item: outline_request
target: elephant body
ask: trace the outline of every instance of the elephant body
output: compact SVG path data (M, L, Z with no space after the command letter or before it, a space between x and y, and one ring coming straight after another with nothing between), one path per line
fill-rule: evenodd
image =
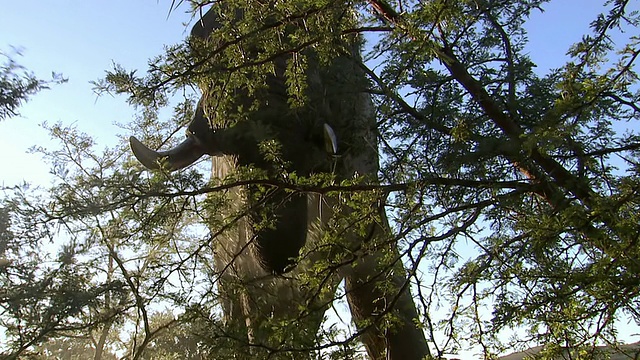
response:
M226 206L215 210L215 216L230 225L214 238L214 264L225 324L229 330L241 335L236 340L252 344L250 352L252 357L277 352L293 359L311 357L321 323L340 281L345 280L347 299L367 352L372 359L421 359L429 354L423 332L413 324L418 315L405 282L405 271L400 261L387 269L378 269L382 258L391 254L399 259L398 249L393 244L368 252L362 252L363 243L389 234L382 206L375 217L366 220L366 234L345 228L341 245L355 254L335 268L321 271L321 287L310 285L307 278L315 263L336 255L322 238L334 214L351 211L340 196L290 191L282 188L257 185L231 188L227 194ZM131 143L134 154L148 168L166 167L175 170L186 166L205 154L213 156L212 181L216 182L249 167L275 182L285 182L290 175L306 177L321 173L332 173L339 180L360 177L375 182L378 170L378 152L376 144L376 125L370 96L366 93L367 81L359 66L359 41L351 36L342 45L351 51L329 63L319 63L311 50L307 50L306 100L303 106L292 107L287 89L287 65L294 55L284 54L273 58L273 72L265 77L265 86L252 93L242 90L232 90L235 100L223 110L215 108L217 92L224 88L224 78L200 84L203 95L187 133L187 140L176 148L165 152L154 152L132 137ZM195 50L216 43L215 33L220 29L221 4L215 4L197 21L190 35ZM394 314L399 320L391 327L382 326L384 313ZM231 109L252 107L246 116L238 113L239 120L229 121L236 116ZM263 151L266 145L272 145L278 155L271 158ZM234 11L234 18L241 18L242 11ZM298 351L285 351L294 344ZM377 285L381 282L387 284L386 289Z

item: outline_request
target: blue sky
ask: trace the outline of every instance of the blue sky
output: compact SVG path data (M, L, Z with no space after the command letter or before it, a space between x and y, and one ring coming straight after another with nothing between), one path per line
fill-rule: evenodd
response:
M21 116L0 122L0 150L3 165L0 174L0 185L12 185L25 180L47 185L48 167L35 155L25 154L31 145L47 145L49 138L47 132L40 127L41 122L74 124L81 130L96 137L99 144L112 145L117 142L116 133L123 133L114 123L127 123L134 115L134 111L126 103L126 97L96 96L89 81L99 80L115 61L129 69L145 70L148 58L161 53L164 45L179 42L185 35L183 23L190 21L190 17L182 8L169 14L170 1L160 2L143 0L133 1L118 0L106 1L68 0L51 1L4 1L0 8L0 51L12 55L12 47L20 48L23 56L11 55L18 62L41 78L49 78L52 71L63 74L69 81L36 95L19 110Z
M0 12L0 51L11 54L11 47L19 48L24 56L12 56L21 64L41 78L48 78L53 70L69 79L68 83L55 86L50 90L39 93L20 109L21 116L0 122L0 150L3 165L0 174L0 185L11 186L24 180L44 184L48 183L48 166L36 155L26 153L28 148L34 145L48 145L48 135L40 126L41 122L72 124L91 135L103 146L112 145L117 141L116 134L126 135L114 123L126 123L134 117L134 111L126 103L124 97L96 96L89 81L99 80L115 61L128 69L137 69L143 73L149 58L161 53L164 45L179 42L186 34L184 24L191 20L184 7L169 13L171 1L127 0L98 1L80 0L40 1L8 1L3 3ZM601 1L591 0L557 0L547 5L545 14L533 13L529 23L531 56L539 65L541 71L562 65L567 47L574 42L588 29L588 24L600 7Z

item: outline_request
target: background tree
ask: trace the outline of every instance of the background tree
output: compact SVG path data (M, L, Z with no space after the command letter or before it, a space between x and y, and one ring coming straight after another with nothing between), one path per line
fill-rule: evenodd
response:
M13 57L0 51L0 57L3 57L3 62L0 66L0 120L2 120L18 115L17 110L21 104L31 96L44 89L48 89L51 84L64 82L67 80L60 74L52 73L52 80L43 80L39 79L15 61ZM14 55L21 55L17 51Z
M588 359L595 344L615 344L622 334L621 323L640 325L640 279L638 148L638 94L636 68L638 15L632 1L608 0L581 41L569 48L567 64L542 75L526 53L526 20L531 13L545 7L546 0L387 2L373 0L353 3L361 20L346 32L367 34L367 71L375 101L383 161L380 177L383 184L373 189L348 183L333 187L300 181L303 190L374 196L373 190L387 194L385 206L421 313L419 320L438 355L473 347L487 356L515 347L544 344L543 356L553 357L567 346ZM49 339L100 330L110 322L129 326L110 328L122 338L120 352L137 359L170 329L190 329L188 342L197 339L201 353L221 358L250 351L220 326L216 275L211 266L211 235L199 225L209 218L204 208L225 202L224 190L235 185L232 179L218 187L207 185L198 167L167 178L163 173L141 174L123 146L100 154L91 148L91 139L68 129L52 127L52 135L60 139L60 150L42 150L59 179L41 201L33 189L15 189L5 201L2 234L5 263L0 265L1 319L8 341L4 353L10 357L36 350L34 345ZM176 92L189 90L197 72L185 44L167 47L167 54L153 59L151 71L144 78L117 66L98 87L103 90L131 92L131 103L141 107L141 117L130 126L156 142L179 129L194 111L191 99L175 106L173 119L159 119L156 112ZM316 353L319 357L350 358L358 355L357 333L329 327L318 334ZM331 36L342 36L328 23L313 23L314 32L300 38L301 48L313 46L322 56L332 57ZM345 5L340 2L278 2L281 12L312 22L310 10ZM236 30L253 40L264 35L259 25ZM49 258L41 247L50 239L60 246ZM154 316L164 306L174 309L174 317ZM297 349L285 349L277 354L294 354ZM354 217L368 210L355 207ZM344 294L339 291L334 301L340 302Z

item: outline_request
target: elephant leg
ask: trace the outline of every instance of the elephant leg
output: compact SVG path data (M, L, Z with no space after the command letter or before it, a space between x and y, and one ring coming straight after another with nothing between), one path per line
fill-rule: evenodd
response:
M317 345L317 334L333 294L340 280L339 274L335 274L323 285L331 287L332 291L319 291L302 284L301 279L305 277L310 266L327 255L319 251L312 251L305 255L298 265L282 276L276 276L264 270L254 251L249 251L252 240L250 226L245 226L247 233L234 233L230 240L240 241L234 248L233 252L226 252L222 263L217 264L218 268L225 266L232 276L233 287L223 281L223 291L238 290L236 299L231 299L231 305L225 313L236 327L244 326L248 342L252 345L250 350L252 358L282 358L301 359L314 358L314 352L302 349L311 349ZM330 205L320 195L312 194L292 199L291 205L306 212L304 226L307 230L306 242L312 249L322 235L323 224L331 217ZM271 354L279 349L300 349L278 354ZM290 210L290 216L299 215ZM240 307L241 311L237 312L236 307Z
M363 331L362 340L371 359L376 360L422 360L430 354L423 331L415 324L418 314L408 286L403 289L406 279L406 272L402 263L398 262L389 269L381 269L379 264L384 263L383 252L392 251L395 259L401 257L395 245L392 249L382 250L366 256L345 271L345 280L347 296L353 319L359 330ZM388 312L392 313L393 322L380 323L381 316ZM393 285L389 290L389 281ZM385 231L378 226L380 232Z
M242 294L243 321L246 325L249 342L251 346L251 354L253 358L292 359L315 359L315 353L312 349L317 346L317 334L323 320L328 301L317 301L317 298L309 301L311 297L309 293L301 288L298 279L273 277L269 280L258 280L248 283ZM333 283L337 286L338 281L334 279Z
M222 310L222 319L225 330L242 337L241 341L245 341L244 336L238 334L247 334L247 329L246 322L238 321L236 320L244 317L243 307L244 309L243 301L244 291L238 288L233 278L225 277L219 278L217 284L219 297Z
M373 323L369 329L363 329L365 319L371 319L370 315L376 313L380 304L378 299L370 299L374 286L367 284L366 276L359 271L351 269L351 273L345 277L345 287L348 302L351 312L352 320L356 325L359 331L363 331L361 335L361 340L371 360L385 360L386 346L384 334ZM365 279L360 282L359 279Z

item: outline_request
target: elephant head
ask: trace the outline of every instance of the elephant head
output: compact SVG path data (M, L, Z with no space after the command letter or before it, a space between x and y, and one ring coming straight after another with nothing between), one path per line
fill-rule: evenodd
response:
M154 151L134 137L130 137L130 146L137 159L146 167L150 169L163 168L172 171L187 167L206 154L211 156L230 155L235 157L238 165L253 166L265 171L275 181L281 180L272 165L258 149L260 141L276 141L282 148L283 160L289 165L287 171L294 171L298 174L309 175L314 172L329 171L331 163L337 149L337 140L333 129L326 123L319 127L292 126L288 129L281 129L270 137L265 137L266 134L256 134L256 125L249 122L240 123L230 128L214 130L210 128L200 106L187 129L186 139L175 148L164 151ZM249 206L257 206L250 201L264 201L264 207L273 212L274 221L272 225L255 231L254 249L260 263L266 271L281 274L291 265L306 241L308 220L307 198L304 194L287 192L281 189L274 189L266 194L266 198L255 199L252 194L260 192L257 185L249 185L247 189ZM251 209L249 215L255 223L261 215L259 209Z
M240 90L236 92L234 103L237 107L248 108L256 103L260 104L243 119L229 125L230 121L217 117L207 110L207 99L203 95L198 104L194 116L188 126L185 140L173 149L162 151L152 150L134 137L130 137L130 146L136 158L147 168L174 171L187 167L203 156L233 156L239 166L250 166L262 170L272 180L281 182L284 173L294 173L298 176L307 176L318 173L331 171L338 149L338 139L329 121L331 108L327 104L326 99L319 99L317 94L326 93L329 87L338 85L325 83L320 75L328 70L313 65L309 67L309 77L315 79L309 98L321 102L323 106L316 104L292 110L288 105L289 98L286 92L284 69L291 56L281 56L273 60L276 71L265 78L267 86L252 98ZM250 222L256 224L262 216L257 205L258 201L269 213L271 224L254 230L253 250L263 268L269 272L280 274L290 268L307 238L307 227L310 221L306 194L288 192L282 189L272 189L264 195L264 189L250 184L247 189ZM192 41L205 40L218 25L215 11L209 10L191 31ZM266 143L277 147L280 157L278 165L267 159L260 147ZM263 194L259 200L257 194Z

